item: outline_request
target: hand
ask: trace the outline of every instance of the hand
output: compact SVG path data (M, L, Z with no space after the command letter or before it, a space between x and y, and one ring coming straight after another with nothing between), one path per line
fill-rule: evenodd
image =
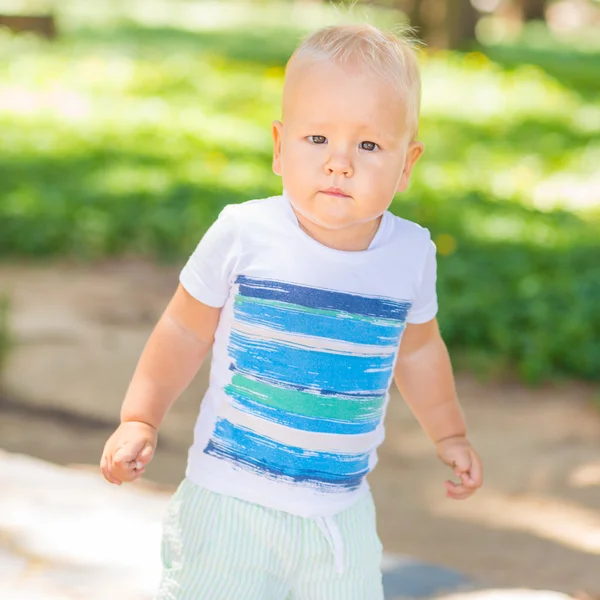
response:
M157 441L157 430L149 424L136 421L122 423L107 441L104 448L101 460L100 467L106 480L113 484L120 485L124 482L130 482L136 480L144 473L146 465L150 462L153 456Z
M479 457L465 436L454 436L439 441L436 445L437 456L446 464L452 468L456 477L460 478L460 483L457 484L449 480L445 482L448 497L455 499L465 499L471 496L483 483L482 463Z

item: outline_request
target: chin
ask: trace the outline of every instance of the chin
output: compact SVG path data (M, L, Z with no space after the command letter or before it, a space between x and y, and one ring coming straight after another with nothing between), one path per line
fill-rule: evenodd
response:
M321 228L334 231L344 229L353 225L357 222L353 219L340 217L328 216L318 215L320 216L309 216L309 219L315 224Z

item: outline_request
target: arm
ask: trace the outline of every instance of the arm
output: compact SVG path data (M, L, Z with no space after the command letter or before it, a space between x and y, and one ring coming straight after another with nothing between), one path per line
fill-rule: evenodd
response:
M152 333L143 351L125 397L121 411L121 422L135 421L143 422L157 429L174 402L187 387L201 366L214 341L214 336L220 315L220 310L197 301L180 284Z
M441 337L436 319L434 319L422 324L408 324L403 336L394 373L394 377L397 387L425 432L435 445L437 453L441 460L453 468L455 475L461 478L461 483L457 485L450 481L446 482L447 494L454 498L467 498L482 484L482 471L480 459L470 445L466 437L466 426L463 413L457 398L451 364L447 349Z
M437 319L419 325L407 324L400 346L394 376L397 387L431 441L435 444L443 439L466 434L466 427L463 414L457 398L449 355L440 334Z
M158 430L166 414L176 400L189 384L203 362L213 342L221 311L197 301L180 285L154 329L141 355L121 408L121 424L106 443L101 460L101 470L109 482L119 485L123 482L132 481L141 476L154 454Z

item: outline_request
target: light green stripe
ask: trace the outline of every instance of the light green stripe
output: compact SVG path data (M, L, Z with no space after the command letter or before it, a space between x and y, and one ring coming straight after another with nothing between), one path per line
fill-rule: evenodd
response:
M307 307L300 305L284 302L244 296L238 294L235 298L235 305L242 308L244 303L252 303L262 305L266 305L279 308L283 310L293 311L316 315L327 316L337 318L341 315L350 320L359 321L379 325L398 327L400 321L376 317L371 317L342 311L325 309L316 309Z
M253 380L239 374L235 374L230 385L225 386L225 392L233 391L244 395L259 403L270 407L300 415L317 418L353 421L369 420L378 417L380 413L385 400L385 395L366 398L356 398L318 395L306 392L275 387L269 384Z
M344 573L336 573L333 549L326 534L318 526L314 519L303 518L212 492L197 486L185 479L171 503L165 531L170 568L164 571L157 600L227 599L260 600L289 598L293 588L294 597L328 600L346 600L353 598L384 600L379 567L380 556L372 546L374 535L369 496L331 519L338 525L342 539Z

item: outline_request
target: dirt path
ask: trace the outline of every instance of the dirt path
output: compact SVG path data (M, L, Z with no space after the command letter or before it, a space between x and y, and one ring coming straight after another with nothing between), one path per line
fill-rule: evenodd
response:
M371 481L379 511L380 533L386 549L444 565L493 584L547 588L573 593L581 590L600 595L600 416L589 401L595 391L579 383L533 390L514 385L483 384L463 374L457 380L473 438L486 464L486 486L476 497L463 503L446 500L442 483L449 473L436 461L432 449L400 397L394 394L387 419L387 438ZM134 262L93 266L0 267L0 290L11 293L13 304L13 326L18 343L11 356L5 378L5 398L0 400L0 447L66 464L79 463L95 465L107 435L115 424L121 399L143 344L176 283L178 270ZM182 475L193 422L206 381L205 368L168 417L161 434L158 455L148 471L148 480L174 486Z

